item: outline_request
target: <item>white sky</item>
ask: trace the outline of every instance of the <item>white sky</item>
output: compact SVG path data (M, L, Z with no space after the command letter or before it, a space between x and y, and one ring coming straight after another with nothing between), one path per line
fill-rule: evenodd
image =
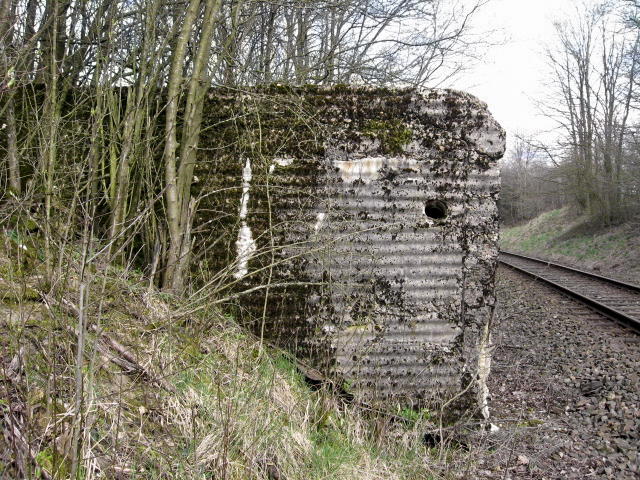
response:
M467 72L455 82L454 87L471 93L487 103L490 111L507 132L507 144L509 149L515 132L532 133L553 129L553 123L540 114L536 106L536 100L544 100L544 80L549 71L544 54L544 45L554 39L553 22L562 18L564 12L573 10L574 1L570 0L491 0L482 10L476 20L479 29L496 30L495 40L504 39L503 44L490 47L483 61Z

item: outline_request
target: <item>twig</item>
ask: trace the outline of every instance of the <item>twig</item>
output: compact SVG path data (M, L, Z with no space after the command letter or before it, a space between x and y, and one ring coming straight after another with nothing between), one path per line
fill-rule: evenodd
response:
M126 370L130 372L139 371L138 365L130 362L111 353L107 347L103 345L99 342L96 342L95 346L98 351L102 354L106 356L108 360ZM68 326L67 331L76 336L80 335L74 327Z
M99 332L97 326L93 325L91 327L92 331L98 335L99 339L106 343L107 347L96 342L96 347L101 353L105 354L110 361L123 368L129 371L137 371L170 393L175 393L175 388L163 377L155 374L148 368L141 365L132 354L129 349L107 335L103 332ZM55 299L43 292L38 292L49 309L54 305L62 309L66 312L76 317L80 315L80 310L70 301L64 298L59 301ZM74 328L70 326L66 329L78 337L80 333ZM119 356L116 356L109 352L109 348L116 351Z
M154 382L155 382L162 388L171 393L175 393L175 389L164 377L156 375L149 369L139 364L128 348L124 346L104 333L105 332L100 333L95 325L91 327L94 332L113 349L117 351L119 355L132 365L135 369L140 371L145 376Z
M23 456L26 453L32 463L37 466L40 471L42 476L47 480L53 480L53 476L41 465L36 460L36 455L23 435L18 428L18 422L11 413L5 414L5 421L2 427L5 437L13 439L13 443Z

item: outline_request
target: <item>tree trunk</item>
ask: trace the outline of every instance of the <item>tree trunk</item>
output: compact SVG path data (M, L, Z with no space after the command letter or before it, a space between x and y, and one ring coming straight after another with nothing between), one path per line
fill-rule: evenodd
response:
M0 0L0 41L5 46L2 49L2 63L7 69L7 75L9 84L9 88L12 88L11 83L15 83L16 69L16 63L18 59L14 58L15 54L12 18L15 11L15 5L12 6L12 0ZM21 181L17 143L15 113L14 97L10 93L6 105L7 150L7 161L9 173L9 186L15 194L20 195L21 191Z
M14 101L13 96L8 100L6 117L7 127L7 158L9 170L9 185L16 195L21 195L21 178L18 153Z
M187 48L200 5L200 0L190 0L174 50L170 72L167 96L165 145L163 157L165 172L165 191L167 223L169 234L169 245L167 256L164 287L175 291L182 283L182 273L180 269L180 256L182 249L183 235L181 217L182 212L181 197L182 188L179 182L176 152L178 147L177 136L177 118L180 96L180 91L183 78L183 64L186 56Z
M57 44L60 39L59 27L65 24L58 19L53 17L49 31L45 36L47 49L43 48L43 58L48 62L43 65L41 74L46 87L43 133L41 140L42 154L41 172L44 178L45 204L45 267L48 280L53 284L52 251L53 218L52 211L54 196L54 177L57 160L59 123L61 115L61 103L59 89L59 62L56 55L60 50ZM58 0L53 0L48 5L50 15L59 15L64 9L59 4Z

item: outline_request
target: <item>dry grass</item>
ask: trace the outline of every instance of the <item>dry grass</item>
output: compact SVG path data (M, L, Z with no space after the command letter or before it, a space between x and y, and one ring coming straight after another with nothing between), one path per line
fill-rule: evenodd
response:
M287 358L263 344L216 308L204 309L187 318L174 319L172 312L189 308L173 297L148 289L142 274L96 263L91 265L91 275L81 282L79 269L70 262L65 267L64 283L47 291L37 275L37 261L12 258L17 252L5 245L0 260L3 278L0 308L1 349L0 408L2 431L0 438L0 478L120 478L169 479L200 478L243 479L338 479L447 478L452 454L423 445L422 434L430 424L426 418L405 425L345 403L325 389L311 389ZM79 285L87 286L83 304L80 299ZM80 311L87 321L79 323Z

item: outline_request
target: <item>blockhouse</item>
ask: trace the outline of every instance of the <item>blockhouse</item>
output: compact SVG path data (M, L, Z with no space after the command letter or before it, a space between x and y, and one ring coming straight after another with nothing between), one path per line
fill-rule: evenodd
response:
M497 257L499 173L497 163L505 149L505 134L481 101L467 94L449 90L395 90L340 86L329 88L288 88L273 86L242 93L213 91L204 110L207 122L196 172L201 181L194 187L201 197L195 231L206 232L213 240L209 249L200 253L200 267L226 272L227 284L241 295L233 297L237 314L258 333L297 354L328 375L341 377L353 395L372 404L379 401L439 407L455 412L470 408L487 414L486 378L490 367L492 315L495 303L494 278Z

